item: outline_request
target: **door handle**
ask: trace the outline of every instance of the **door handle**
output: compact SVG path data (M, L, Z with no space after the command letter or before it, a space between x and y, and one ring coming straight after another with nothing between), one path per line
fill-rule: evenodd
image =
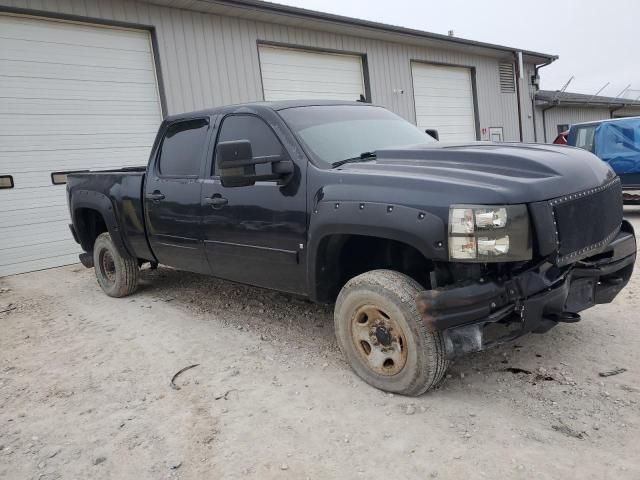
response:
M215 209L219 209L228 204L228 199L221 196L221 195L217 194L212 197L208 197L204 199L204 202L209 205L213 208Z
M146 198L154 202L158 202L161 200L165 199L165 195L160 192L156 190L152 193L146 195Z

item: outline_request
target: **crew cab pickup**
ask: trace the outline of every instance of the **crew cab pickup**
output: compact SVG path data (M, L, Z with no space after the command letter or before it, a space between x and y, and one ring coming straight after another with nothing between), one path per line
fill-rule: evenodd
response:
M93 268L105 294L118 298L135 292L140 266L158 264L304 296L316 302L335 303L334 323L339 346L356 373L373 386L391 392L417 396L441 381L451 358L488 348L530 332L543 333L558 323L580 321L580 312L594 305L611 302L629 281L637 254L633 227L624 220L620 180L609 166L587 151L559 146L479 143L454 145L439 142L384 108L364 103L291 101L225 107L168 117L160 127L146 168L70 174L67 187L73 234L84 250L80 261Z

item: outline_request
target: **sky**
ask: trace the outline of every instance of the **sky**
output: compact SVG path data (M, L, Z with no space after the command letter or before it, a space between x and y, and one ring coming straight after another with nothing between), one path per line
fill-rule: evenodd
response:
M560 89L573 76L566 91L593 94L609 82L600 95L617 96L631 83L631 90L624 95L633 98L640 95L640 57L639 42L640 0L538 0L531 2L512 0L450 0L442 1L420 0L276 0L279 3L443 34L452 29L458 37L546 53L560 56L559 60L541 70L541 88L552 90Z

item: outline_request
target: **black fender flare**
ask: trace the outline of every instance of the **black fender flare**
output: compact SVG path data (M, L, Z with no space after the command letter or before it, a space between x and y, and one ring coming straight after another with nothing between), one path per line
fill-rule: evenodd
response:
M325 201L318 203L310 216L308 240L307 279L310 297L314 300L319 300L317 280L318 276L317 267L322 241L330 235L362 235L399 241L411 246L421 253L426 259L437 261L448 261L446 225L440 217L426 211L406 206L381 203L348 201Z
M128 246L125 238L118 224L112 201L105 195L99 192L86 190L75 190L70 201L70 209L74 226L78 224L76 216L78 210L83 208L95 210L102 215L109 233L116 248L121 255L126 256L133 256L132 249ZM94 245L84 245L81 243L83 249L88 252L92 251ZM82 240L80 233L78 232L79 237Z

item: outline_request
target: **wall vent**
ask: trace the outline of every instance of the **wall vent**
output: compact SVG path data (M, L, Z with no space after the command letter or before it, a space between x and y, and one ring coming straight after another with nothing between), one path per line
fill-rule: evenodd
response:
M499 68L500 90L503 93L515 93L515 82L514 67L512 63L503 62L499 64Z

